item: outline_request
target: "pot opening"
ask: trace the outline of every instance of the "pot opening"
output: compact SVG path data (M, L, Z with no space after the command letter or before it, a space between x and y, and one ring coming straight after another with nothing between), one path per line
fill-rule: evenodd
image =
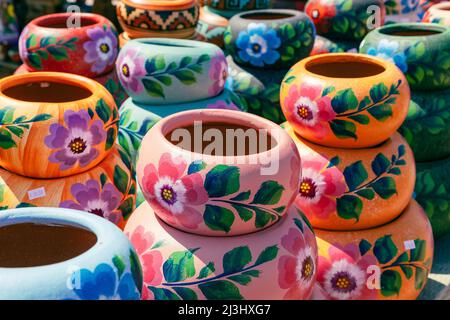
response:
M38 26L48 28L55 28L60 29L71 28L74 18L70 15L65 16L47 17L39 20L37 23ZM97 23L97 22L94 18L81 15L80 18L80 27L85 27L93 25Z
M67 225L52 224L20 223L0 227L0 243L4 244L0 252L0 267L9 268L37 267L62 262L76 257L87 251L95 245L97 241L96 235L91 231L78 227Z
M344 59L334 58L332 61L329 57L325 56L322 59L320 58L307 63L305 67L309 72L327 77L338 78L360 78L374 76L380 74L385 71L385 68L375 62L364 60L360 60L356 58L350 61L349 57L343 56Z
M285 13L269 12L254 12L256 13L251 13L245 14L241 16L243 19L258 20L272 20L285 19L290 18L295 16L292 14Z
M87 98L91 96L92 92L75 84L68 84L60 82L46 81L36 81L12 86L3 90L3 94L13 99L31 102L38 102L57 103L70 102Z
M385 28L380 29L380 33L393 36L411 37L418 36L429 36L438 34L443 33L444 29L437 26L436 27L427 25L421 26L420 25L414 26L397 26L393 25Z

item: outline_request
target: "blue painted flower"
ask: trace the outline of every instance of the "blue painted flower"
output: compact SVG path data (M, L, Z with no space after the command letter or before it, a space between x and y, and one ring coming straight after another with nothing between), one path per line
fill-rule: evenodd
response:
M404 14L416 11L419 5L420 1L421 0L401 0L402 10L400 11Z
M110 265L103 262L102 264L98 265L93 272L86 269L81 269L72 275L72 282L74 289L73 289L80 299L87 300L103 300L107 299L118 300L138 300L140 295L132 277L129 273L123 274L119 280L118 275Z
M254 66L262 67L266 64L267 65L273 64L280 58L280 54L275 50L281 46L281 42L274 29L267 30L266 24L260 23L250 23L248 26L247 31L241 31L238 36L236 43L239 50L238 53L240 59Z
M392 62L395 63L398 68L404 73L406 73L408 69L407 60L406 56L404 52L396 52L399 48L399 43L395 41L390 41L383 38L379 43L377 48L372 47L367 50L367 54L379 57Z

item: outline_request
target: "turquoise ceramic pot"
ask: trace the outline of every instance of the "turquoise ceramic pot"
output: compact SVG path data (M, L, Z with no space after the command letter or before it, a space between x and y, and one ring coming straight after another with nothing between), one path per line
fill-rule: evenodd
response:
M73 227L87 231L95 236L93 246L76 256L63 261L44 265L20 267L5 267L0 265L0 300L9 299L75 300L79 299L86 300L109 299L135 300L140 298L143 280L139 261L133 248L125 235L113 224L97 216L80 211L58 208L24 208L3 211L0 216L0 230L8 226L27 223L50 226L55 228L64 227ZM74 237L60 240L51 254L58 254L58 248L65 248L79 245L73 241L84 241L86 237L78 239ZM20 246L20 240L15 242L16 246ZM50 249L46 245L46 250L52 250L49 242Z
M135 164L137 152L140 146L141 141L150 128L160 119L178 112L197 109L220 109L239 110L246 111L246 108L239 97L230 90L225 89L221 94L216 97L188 103L159 106L160 105L146 105L137 103L130 98L123 103L120 109L119 143L133 159Z
M116 70L120 81L125 90L134 102L153 105L164 105L190 102L214 97L220 94L223 90L227 75L227 66L224 54L218 46L210 43L188 40L161 38L145 38L128 41L122 48L116 62Z

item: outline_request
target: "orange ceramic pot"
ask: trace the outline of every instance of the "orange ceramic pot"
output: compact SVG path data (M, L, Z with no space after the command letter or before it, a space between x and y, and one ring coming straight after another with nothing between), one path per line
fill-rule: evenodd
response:
M403 300L416 299L425 286L432 264L434 246L431 225L423 210L413 199L401 216L392 222L376 228L358 231L343 231L345 232L315 230L319 253L318 282L324 290L329 299L356 300Z
M425 22L436 23L445 25L450 26L450 2L446 1L446 2L436 4L430 7L426 12L424 16L422 21Z
M122 48L126 43L132 39L136 39L135 38L131 38L129 34L126 32L122 32L119 36L119 47ZM188 40L207 41L206 37L200 33L199 32L195 32L194 34L187 38Z
M0 166L12 172L29 177L42 178L57 178L80 173L94 167L110 153L117 135L119 115L117 107L112 96L105 88L95 81L87 78L71 74L35 72L26 74L9 76L0 80Z
M302 160L302 168L300 188L296 202L298 206L305 214L315 228L334 230L359 230L379 226L395 219L404 209L408 204L413 193L416 175L414 157L411 149L405 139L398 133L394 133L391 138L376 147L364 149L344 149L325 147L311 143L297 135L289 124L284 126L286 130L296 143Z
M224 47L224 34L229 23L228 19L210 11L210 10L207 6L203 6L205 7L200 8L200 16L199 21L197 27L197 32L205 37L208 42L212 43L217 45L223 49Z
M319 55L307 58L294 65L286 75L282 83L280 101L284 115L297 133L310 141L326 146L346 148L360 148L374 146L388 139L400 126L406 117L410 100L410 89L403 73L392 63L385 60L367 55L347 53L336 53Z
M14 174L0 168L0 209L8 209L33 206L48 207L61 207L89 212L103 217L123 228L126 221L135 207L136 193L136 183L130 160L126 153L117 147L114 147L112 152L105 160L90 170L79 174L57 179L33 179Z

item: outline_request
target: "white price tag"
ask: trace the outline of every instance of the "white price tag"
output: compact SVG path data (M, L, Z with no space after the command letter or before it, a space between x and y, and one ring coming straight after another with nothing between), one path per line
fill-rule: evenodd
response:
M29 190L28 193L29 200L32 200L44 197L46 196L45 188L43 187L39 187L41 188L32 189L34 190Z
M404 241L404 246L406 250L411 250L416 248L415 243L415 241L413 240L406 240L408 241Z

